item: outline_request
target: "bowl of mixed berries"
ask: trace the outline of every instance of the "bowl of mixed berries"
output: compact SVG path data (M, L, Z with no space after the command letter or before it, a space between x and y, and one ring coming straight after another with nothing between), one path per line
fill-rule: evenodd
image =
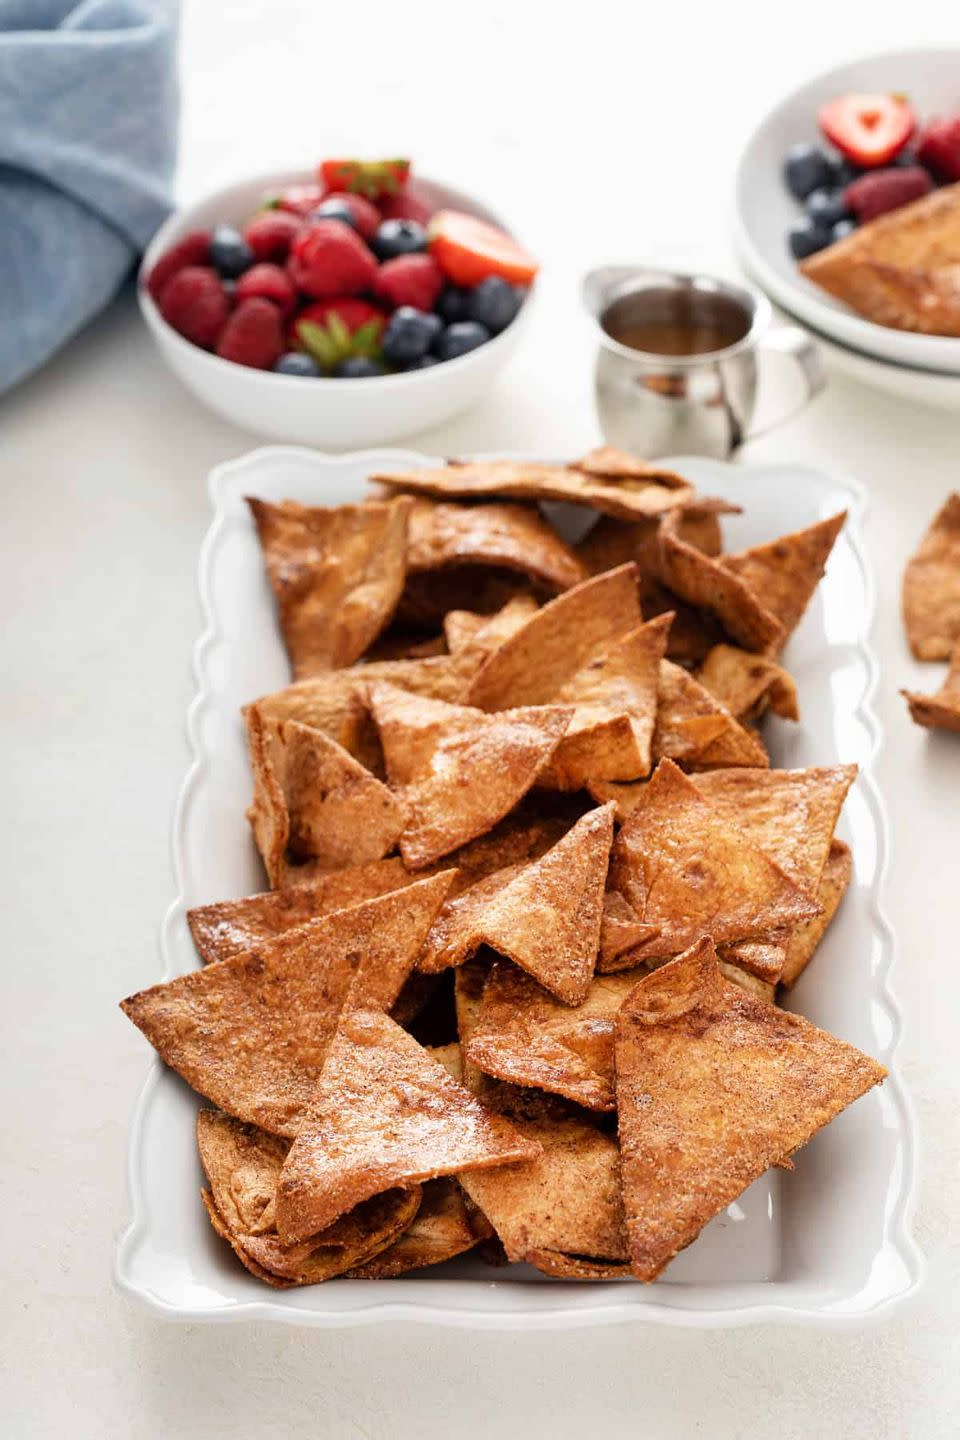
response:
M527 315L537 263L510 234L498 217L470 196L412 173L408 160L350 160L324 160L314 172L259 177L219 192L166 222L145 255L140 278L141 309L166 361L195 394L227 419L274 438L334 446L380 443L439 423L477 400L512 353Z

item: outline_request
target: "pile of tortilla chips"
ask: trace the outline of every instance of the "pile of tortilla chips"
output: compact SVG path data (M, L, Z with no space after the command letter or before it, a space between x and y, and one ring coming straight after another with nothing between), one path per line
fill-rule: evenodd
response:
M917 551L907 564L903 582L903 613L908 638L913 655L921 661L949 661L948 671L939 690L932 695L903 690L913 721L926 728L960 732L960 491L949 496L929 527Z
M851 853L834 832L855 766L772 770L758 724L767 713L796 722L800 702L780 654L816 588L843 516L741 553L724 554L719 516L734 509L665 470L603 448L570 467L498 462L375 476L387 497L333 509L250 501L296 682L244 707L252 776L248 817L270 889L193 908L188 917L202 966L123 1001L124 1011L206 1103L196 1122L205 1207L213 1227L252 1274L273 1286L397 1276L476 1250L489 1263L526 1262L550 1278L651 1280L758 1176L790 1155L885 1074L881 1065L776 1003L809 963L851 880ZM539 506L549 499L597 511L582 541L571 547Z

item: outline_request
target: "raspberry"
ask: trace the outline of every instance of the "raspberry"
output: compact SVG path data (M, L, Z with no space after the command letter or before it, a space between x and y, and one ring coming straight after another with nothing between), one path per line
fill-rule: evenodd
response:
M282 314L286 315L292 311L296 304L296 293L292 282L286 271L278 265L265 262L254 265L237 280L235 295L238 302L257 297L266 299L278 306Z
M175 330L193 343L205 349L213 349L230 314L230 300L219 277L212 268L197 266L186 266L175 273L163 287L158 303L160 311L164 318Z
M948 183L960 180L960 115L933 117L923 128L918 139L916 151L917 159L940 179Z
M298 216L281 210L268 210L255 215L248 223L243 232L244 238L258 260L285 260L292 241L303 223Z
M335 191L325 195L320 207L320 215L327 202L336 201L348 208L353 218L354 225L358 233L366 240L370 239L379 227L382 219L380 212L372 202L361 195Z
M146 288L154 300L158 302L161 294L168 281L179 271L188 266L203 266L208 263L211 237L210 231L198 230L190 232L174 246L163 254L150 271L146 281Z
M432 311L443 287L443 275L435 260L426 254L411 254L399 256L384 263L377 272L373 284L374 293L393 308L407 305L423 311Z
M343 221L331 219L308 223L293 241L288 262L288 270L298 289L315 298L332 298L357 294L370 288L377 271L377 262L360 236Z
M933 188L933 183L927 171L918 166L876 170L869 172L847 186L843 193L844 204L862 224L881 215L897 209L929 193Z
M270 369L283 352L283 330L281 316L275 305L263 298L257 297L242 301L231 315L223 331L217 346L217 354L222 358L253 368Z

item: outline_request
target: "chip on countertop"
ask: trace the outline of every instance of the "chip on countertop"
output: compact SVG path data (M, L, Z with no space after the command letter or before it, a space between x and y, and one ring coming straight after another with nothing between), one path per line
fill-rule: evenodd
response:
M952 492L939 510L905 569L902 590L902 606L908 639L914 656L920 660L948 660L960 637L960 492Z
M960 639L955 646L948 672L940 689L931 695L905 690L901 692L907 698L911 716L915 723L926 728L960 732Z

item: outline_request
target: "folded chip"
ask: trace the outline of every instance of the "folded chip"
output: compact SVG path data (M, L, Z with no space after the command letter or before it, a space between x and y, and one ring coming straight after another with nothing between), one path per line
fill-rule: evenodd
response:
M372 1279L390 1278L409 1271L439 1264L466 1252L493 1234L492 1228L481 1213L469 1202L456 1178L445 1177L426 1182L422 1188L422 1200L412 1223L398 1238L372 1258L349 1270L350 1277Z
M408 1187L439 1176L536 1158L540 1148L469 1093L406 1032L381 1011L344 1011L308 1110L282 1170L276 1199L277 1228L283 1243L292 1244L318 1232L360 1203L395 1186Z
M404 803L408 817L398 845L406 865L418 870L490 830L522 799L550 759L570 721L573 707L526 707L489 715L477 709L430 700L380 682L369 686L369 701L383 748L390 785Z
M915 723L926 728L960 731L960 639L954 649L948 673L940 689L931 695L905 690L900 691L908 701L911 716Z
M275 1192L289 1143L216 1111L200 1110L197 1119L197 1137L202 1164L211 1188L202 1195L214 1229L231 1245L240 1260L254 1275L279 1288L317 1283L373 1260L380 1252L391 1250L418 1216L421 1205L421 1191L394 1189L364 1203L319 1234L289 1248L280 1242L275 1225Z
M583 582L536 611L523 626L491 653L466 687L463 702L487 711L503 710L516 706L550 704L559 691L598 655L605 654L618 641L641 625L635 567L628 565Z
M779 648L783 638L783 627L767 605L764 590L753 587L724 564L724 556L717 559L707 555L678 537L669 527L663 527L660 539L660 579L668 588L690 604L713 614L731 638L748 650L761 652Z
M696 784L669 760L663 760L615 839L611 862L611 887L620 891L645 922L661 927L654 938L618 957L618 969L679 953L703 934L710 934L716 943L765 938L770 930L804 921L819 913L819 907L765 852L745 836L740 821L732 821L701 794Z
M452 566L479 564L515 570L549 591L564 591L587 577L583 564L534 506L510 503L440 503L427 499L414 500L409 517L407 568L410 574L435 571Z
M776 618L782 628L781 639L772 638L768 649L775 654L799 623L823 575L828 558L846 518L846 512L841 512L807 528L781 537L771 542L740 552L723 555L717 562L723 569L735 576L756 595Z
M624 1198L633 1275L646 1282L655 1279L674 1256L693 1241L710 1218L725 1208L771 1165L794 1152L842 1110L885 1077L883 1066L800 1017L759 1001L722 978L712 942L704 936L680 957L641 980L619 1011L616 1030L616 1082Z
M950 494L932 522L905 569L902 590L903 613L909 643L914 656L920 660L948 660L960 638L960 491Z
M698 672L698 681L740 721L758 720L769 710L783 718L799 721L799 713L796 683L788 672L774 661L727 644L718 644L711 649Z
M120 1005L166 1062L197 1090L227 1113L281 1136L295 1136L311 1097L344 1005L391 1007L412 967L454 875L450 871L300 926L249 950L129 997Z
M785 956L779 983L786 987L792 986L809 963L834 917L852 878L852 857L850 849L844 842L833 839L820 879L816 898L821 907L821 914L787 932L785 944Z
M276 505L256 498L248 499L263 551L267 572L277 603L280 627L296 679L353 663L385 628L397 607L405 578L409 500L388 500L329 508L308 507L289 500Z
M394 848L407 818L400 799L341 746L322 732L293 720L281 721L264 717L255 704L245 711L255 794L247 815L272 886L284 884L287 851L295 859L316 859L323 867L336 868L378 860Z

